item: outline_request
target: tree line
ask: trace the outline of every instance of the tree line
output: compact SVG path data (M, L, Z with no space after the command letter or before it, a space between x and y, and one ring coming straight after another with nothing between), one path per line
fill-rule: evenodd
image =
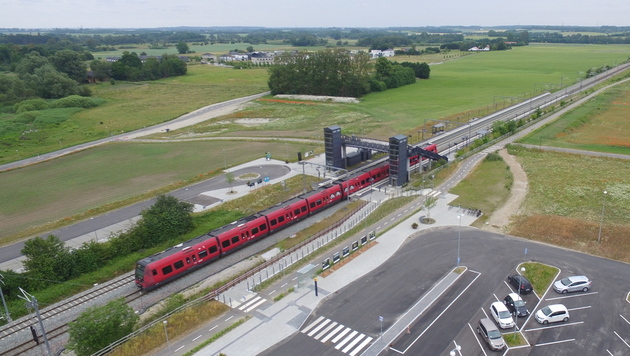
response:
M368 54L363 52L352 54L347 51L330 49L316 52L302 52L295 54L286 53L276 58L275 64L269 68L269 75L268 84L272 94L291 94L341 96L359 97L371 92L389 89L415 83L416 77L428 79L430 75L430 68L426 63L418 64L410 63L396 64L382 57L372 63Z

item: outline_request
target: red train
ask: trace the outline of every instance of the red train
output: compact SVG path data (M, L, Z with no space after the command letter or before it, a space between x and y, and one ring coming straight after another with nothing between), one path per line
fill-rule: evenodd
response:
M149 290L157 287L206 264L245 245L263 238L278 230L335 204L356 192L388 177L389 173L389 163L379 167L363 171L346 181L322 188L286 201L273 207L237 221L143 259L137 262L135 274L135 282L138 287Z

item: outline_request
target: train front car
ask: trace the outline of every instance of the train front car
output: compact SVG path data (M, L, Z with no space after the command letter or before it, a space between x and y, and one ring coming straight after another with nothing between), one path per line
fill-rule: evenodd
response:
M206 235L202 235L195 238L174 246L166 250L138 261L136 265L135 280L136 285L142 289L149 290L177 278L183 274L212 261L220 256L217 240L213 237Z

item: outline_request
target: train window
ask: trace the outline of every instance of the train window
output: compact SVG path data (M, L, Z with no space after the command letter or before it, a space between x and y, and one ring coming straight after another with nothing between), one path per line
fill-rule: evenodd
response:
M205 258L208 254L208 251L204 250L200 250L202 251L199 251L199 258L201 259Z
M153 269L152 272L152 274L153 276L157 275L157 270Z
M270 219L270 224L271 226L275 226L277 223L276 219L272 219L271 221Z
M306 212L307 211L307 207L305 206L303 206L300 208L301 212Z
M267 227L265 223L264 223L260 225L260 231L263 231L267 229Z
M196 262L197 260L195 255L190 256L192 257L193 262Z
M235 236L231 238L233 244L234 243L238 243L239 241L239 237L237 236Z
M222 241L221 245L222 245L223 248L228 248L226 247L230 246L230 241L229 239L227 240Z
M278 216L278 223L280 223L284 222L285 219L284 216L280 216L279 218Z
M320 199L318 200L317 201L317 205L321 205L322 204L322 200Z
M258 227L254 227L253 229L252 227L252 234L257 234L259 232L259 228Z
M162 267L162 271L163 275L166 275L172 272L173 270L172 266L169 265L167 266L163 268Z
M314 202L311 202L310 205L311 208L314 208L316 206Z
M189 257L186 257L186 263L189 264L191 263L191 261Z
M184 267L184 264L182 260L175 262L174 265L175 269L179 269Z
M216 253L218 250L217 246L211 246L209 249L209 253L212 254Z

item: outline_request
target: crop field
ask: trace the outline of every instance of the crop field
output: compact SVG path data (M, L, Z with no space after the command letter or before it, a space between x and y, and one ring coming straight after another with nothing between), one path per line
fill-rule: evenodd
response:
M519 142L535 145L541 145L568 148L624 154L630 155L630 125L627 120L630 115L630 82L625 82L607 90L588 102L566 114L551 124L528 136Z
M630 219L627 213L627 208L630 204L630 165L627 160L615 159L515 148L509 152L515 155L527 173L530 187L519 216L514 219L510 230L511 234L570 248L630 263ZM603 206L605 210L602 228L601 243L597 243ZM602 191L608 191L605 196Z
M285 159L286 152L292 153L291 158L295 159L293 152L317 149L316 144L286 142L279 151L277 142L248 142L245 150L241 141L195 141L191 142L148 143L118 143L105 145L51 161L0 174L0 202L0 238L17 233L27 228L66 218L114 202L135 197L177 182L185 181L200 175L214 176L221 173L224 163L233 166L261 157L261 152L271 151L278 159Z

